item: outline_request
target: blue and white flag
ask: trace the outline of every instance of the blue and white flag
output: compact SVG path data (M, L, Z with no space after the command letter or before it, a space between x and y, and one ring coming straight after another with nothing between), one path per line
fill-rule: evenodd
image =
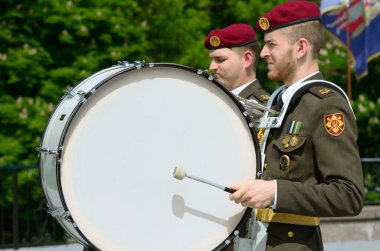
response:
M367 63L372 59L380 55L380 0L322 0L321 4L322 22L326 28L334 35L340 39L343 43L347 45L346 33L347 25L350 33L350 50L353 56L356 75L360 78L366 75L368 70ZM349 17L347 22L347 12Z

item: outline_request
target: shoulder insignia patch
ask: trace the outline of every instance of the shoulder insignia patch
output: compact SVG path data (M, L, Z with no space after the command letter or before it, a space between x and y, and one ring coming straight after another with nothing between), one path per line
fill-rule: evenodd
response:
M259 96L261 97L263 101L268 101L270 97L268 96L270 95L262 94Z
M335 113L333 114L325 115L324 118L325 130L326 128L327 133L333 136L338 136L342 134L345 128L344 117L345 116L341 113Z

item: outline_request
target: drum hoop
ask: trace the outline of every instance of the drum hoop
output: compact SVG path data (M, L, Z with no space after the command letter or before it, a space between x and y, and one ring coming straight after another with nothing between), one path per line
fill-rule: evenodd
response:
M62 186L60 176L61 164L56 160L56 175L57 189L62 206L65 211L69 211L66 201L61 188ZM68 128L80 107L82 106L83 102L79 102L73 110L64 127L61 135L59 141L58 148L63 145L63 141L66 135ZM39 157L39 166L40 180L45 196L47 199L46 201L49 209L54 207L49 199L49 194L46 190L44 183L43 167L44 167L40 152ZM59 108L61 104L65 102L67 94L64 94L54 108L50 115L46 124L45 125L42 136L43 140L47 134L47 130L56 112ZM74 226L74 230L75 229L82 239L83 239L88 243L82 243L82 241L78 240L76 236L72 233L67 228L59 218L57 218L58 223L75 239L76 239L83 244L89 244L94 247L94 246L88 239L80 230L78 227ZM82 83L84 83L94 77L103 72L110 71L112 67L104 69L98 71L85 78L75 85L74 88ZM97 84L93 89L95 89L116 74L112 74L111 76L104 79ZM66 219L70 222L74 222L73 218L69 214ZM57 159L61 159L61 151L57 151ZM86 100L93 92L89 92L87 96L85 96ZM127 67L119 72L124 72L129 69ZM114 65L115 68L118 65Z
M142 68L162 67L175 68L192 72L203 77L207 80L211 82L230 98L238 108L242 114L246 122L252 137L255 149L259 149L259 144L257 138L257 134L252 121L244 107L234 96L231 92L218 82L210 75L206 72L192 67L173 63L148 63L144 62L141 64L124 66L125 68L105 78L95 85L89 92L84 95L84 99L88 99L94 92L96 90L102 86L107 82L120 75L130 71ZM232 240L236 237L236 231L240 231L251 215L252 208L247 208L238 224L222 243L212 250L214 251L218 251L229 245ZM66 135L74 118L84 103L85 102L79 102L75 107L68 118L59 140L59 146L63 146ZM70 211L66 203L65 197L63 194L61 179L61 164L57 160L56 165L57 172L56 173L57 177L56 177L59 196L63 207L65 211ZM88 245L94 248L95 246L82 232L76 225L74 228L80 236L82 238L86 241ZM64 95L53 111L44 129L43 138L44 138L47 131L47 128L53 116L55 111L64 100ZM260 151L256 155L256 160L257 170L261 170L261 160ZM76 86L97 74L102 71L98 71L78 83ZM67 217L70 222L76 222L71 215ZM62 154L59 150L57 158L61 160ZM40 159L40 172L42 175L42 163ZM42 176L40 174L42 187L44 187ZM47 192L44 189L46 198ZM77 238L70 233L75 239Z

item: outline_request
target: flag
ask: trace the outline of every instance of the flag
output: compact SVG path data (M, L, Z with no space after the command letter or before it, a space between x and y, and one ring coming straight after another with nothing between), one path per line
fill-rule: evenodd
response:
M369 61L378 56L380 56L380 0L321 0L321 6L322 22L326 29L328 30L340 40L347 45L346 29L348 23L348 29L350 34L349 39L350 49L354 62L354 69L358 78L364 77L368 71L367 65ZM347 10L349 18L347 23Z

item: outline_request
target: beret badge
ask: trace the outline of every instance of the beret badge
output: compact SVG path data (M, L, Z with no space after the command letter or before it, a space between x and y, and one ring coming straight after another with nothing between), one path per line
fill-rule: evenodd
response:
M265 31L269 29L270 26L269 21L266 17L261 17L258 22L259 22L259 25L261 29Z
M220 44L221 43L220 38L216 36L212 36L209 41L210 41L210 44L214 47L218 47Z

